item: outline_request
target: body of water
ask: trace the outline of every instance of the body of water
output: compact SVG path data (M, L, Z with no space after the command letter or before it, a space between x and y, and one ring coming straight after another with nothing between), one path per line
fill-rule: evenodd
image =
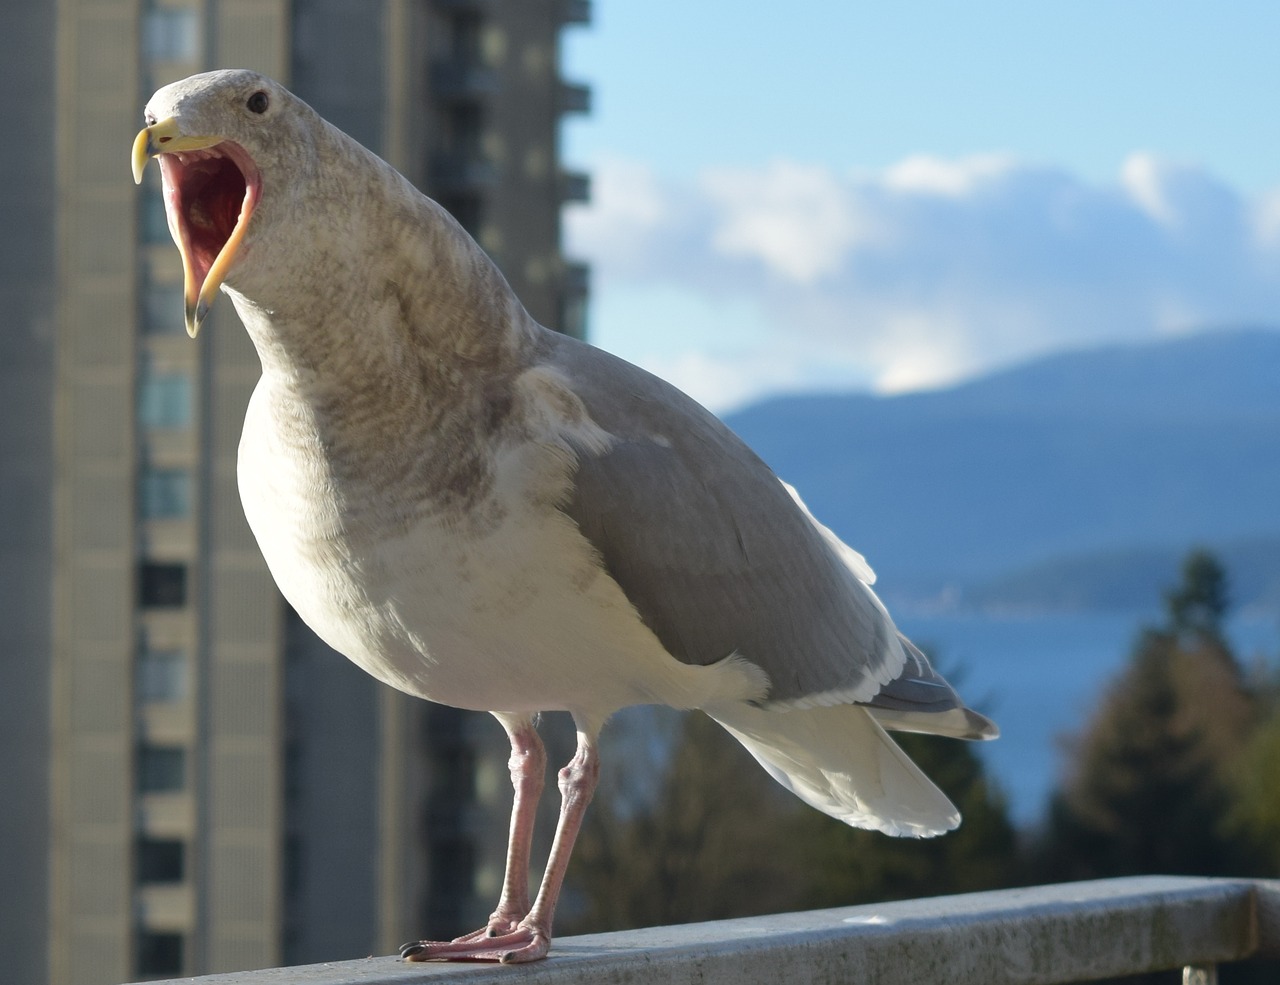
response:
M1142 626L1158 623L1158 615L1087 612L1014 617L982 614L923 614L899 609L893 613L901 631L928 650L971 705L994 718L1003 730L1000 740L980 744L979 751L1008 796L1012 816L1019 825L1032 825L1042 818L1051 791L1056 787L1066 763L1061 740L1084 729L1112 680L1124 669ZM1280 649L1280 620L1273 614L1265 616L1239 616L1229 621L1228 632L1238 658L1247 664L1260 653L1273 660Z

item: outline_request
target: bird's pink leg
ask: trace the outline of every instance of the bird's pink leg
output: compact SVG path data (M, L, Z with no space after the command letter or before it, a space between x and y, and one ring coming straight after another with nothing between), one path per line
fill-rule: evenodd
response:
M458 940L463 941L483 940L511 933L530 909L528 885L531 847L537 808L544 786L546 763L545 747L530 720L509 722L500 718L509 735L512 752L508 763L514 791L504 882L499 902L486 927Z
M553 845L539 892L530 910L513 925L508 923L513 913L527 903L527 891L520 888L526 879L533 809L528 807L527 829L521 817L520 784L517 780L517 800L513 814L506 880L499 906L485 929L448 943L418 942L403 946L400 953L407 960L499 961L505 963L520 963L542 959L549 951L554 913L576 838L599 779L599 758L593 736L579 730L577 750L571 762L559 772L559 787L563 798ZM514 780L518 754L516 731L512 731ZM503 925L511 928L503 934Z
M599 779L600 763L594 737L580 730L577 736L577 750L571 762L559 772L559 786L562 796L562 804L552 848L540 888L532 908L519 927L529 935L528 943L510 950L501 957L502 963L516 963L537 960L546 956L550 946L555 909L575 842L588 806L594 794Z

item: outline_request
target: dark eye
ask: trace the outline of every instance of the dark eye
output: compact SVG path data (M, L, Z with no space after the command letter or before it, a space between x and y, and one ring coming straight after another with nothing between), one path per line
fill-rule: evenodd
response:
M246 101L246 105L249 110L256 114L261 114L266 112L269 102L268 96L265 91L259 90L250 95Z

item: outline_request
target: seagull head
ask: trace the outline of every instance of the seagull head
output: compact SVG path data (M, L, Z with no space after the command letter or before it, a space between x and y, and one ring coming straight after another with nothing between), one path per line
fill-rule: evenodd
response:
M164 204L170 231L180 251L184 270L185 321L188 334L194 338L214 298L244 248L251 226L260 226L264 191L263 174L284 175L295 159L304 157L309 143L296 108L305 105L275 81L248 70L228 70L198 74L159 89L146 104L145 125L133 142L132 164L135 181L140 183L149 158L158 158L162 179Z

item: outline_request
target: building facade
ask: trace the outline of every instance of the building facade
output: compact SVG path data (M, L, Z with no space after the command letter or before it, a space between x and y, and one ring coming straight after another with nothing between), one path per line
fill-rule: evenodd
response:
M166 82L216 66L252 67L277 78L451 209L496 261L533 314L546 325L581 335L586 271L560 254L560 207L585 195L585 179L561 170L557 134L563 114L587 109L588 91L559 78L560 32L588 18L587 3L544 0L64 0L55 5L29 0L8 5L0 65L21 105L4 109L26 141L8 173L24 176L22 196L5 191L3 325L0 568L12 665L2 669L0 850L19 887L0 904L6 953L19 954L15 980L86 985L361 956L426 932L455 933L484 920L500 885L507 810L506 737L488 718L431 707L385 690L319 642L279 599L239 508L234 461L245 404L258 376L258 360L229 303L216 304L196 343L182 332L181 263L166 228L155 167L137 190L125 162L146 95Z

